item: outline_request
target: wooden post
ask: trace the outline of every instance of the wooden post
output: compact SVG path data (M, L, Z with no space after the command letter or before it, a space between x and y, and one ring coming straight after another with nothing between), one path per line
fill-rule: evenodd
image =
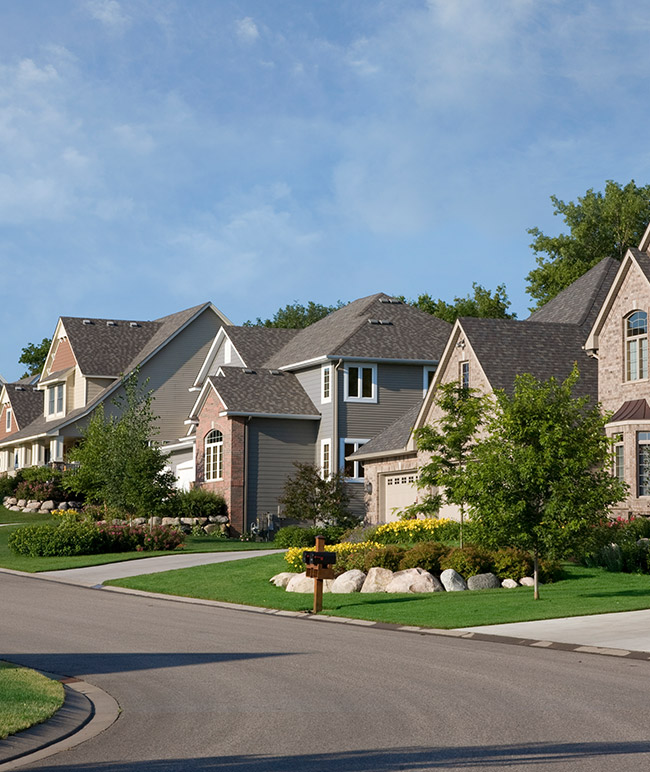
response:
M314 578L314 594L313 613L319 613L322 609L323 587L323 579L320 575L320 571L316 570ZM324 536L320 535L315 538L315 552L324 552L325 542Z

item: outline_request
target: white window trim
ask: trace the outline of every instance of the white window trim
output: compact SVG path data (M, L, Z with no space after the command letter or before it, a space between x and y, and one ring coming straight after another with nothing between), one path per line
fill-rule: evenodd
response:
M377 363L350 362L345 364L343 369L344 379L344 401L358 403L378 403L377 373ZM363 369L371 369L372 373L372 397L361 397L363 396L353 397L349 396L349 368L356 367L362 372ZM359 394L362 390L362 375L361 373L358 380L359 384Z
M333 370L332 363L328 362L321 366L321 404L330 403L332 394L333 374ZM329 396L325 397L325 372L329 370Z
M224 453L223 454L224 446L223 432L220 429L210 430L204 439L204 480L207 482L221 481L224 479L223 475ZM208 447L211 448L216 460L214 465L217 471L217 476L209 476L208 453ZM207 438L212 431L220 431L222 440L208 443ZM218 475L219 469L221 470L221 476Z
M344 471L345 465L345 445L354 443L356 446L354 452L370 440L366 438L341 438L340 443L340 469ZM359 477L345 477L343 481L347 482L360 483L364 481L364 476ZM353 462L357 465L361 462L358 461ZM358 471L358 465L357 467L357 473Z
M459 385L465 389L463 374L464 366L467 365L467 383L466 388L470 387L471 372L470 368L470 364L469 360L463 360L459 362Z
M429 374L435 374L438 368L435 364L434 366L424 366L423 371L423 394L426 395L429 387Z
M641 375L641 341L646 340L646 350L650 345L650 336L648 330L646 333L638 335L629 335L628 328L629 319L637 313L646 314L646 331L650 322L650 315L642 309L638 308L627 314L624 318L624 382L638 382L648 380L648 355L646 352L646 375ZM636 365L634 374L630 372L630 349L632 343L636 343Z
M67 389L65 383L55 383L45 389L45 414L46 420L54 419L65 415L66 402L67 398ZM60 386L62 389L62 410L57 410L57 406L58 398L57 391ZM54 410L50 413L50 393L54 393Z
M232 344L230 340L226 338L224 348L224 364L230 364L232 361Z
M7 405L6 412L6 418L5 427L6 431L10 431L11 429L11 424L12 412L11 408Z
M328 480L331 476L332 470L332 447L331 438L321 440L320 465L321 477ZM327 472L325 475L325 453L324 453L326 446L329 450L329 459Z

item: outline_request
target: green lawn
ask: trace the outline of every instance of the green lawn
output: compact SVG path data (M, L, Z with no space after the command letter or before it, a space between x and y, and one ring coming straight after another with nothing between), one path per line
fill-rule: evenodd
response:
M0 741L11 734L21 731L50 717L61 707L64 701L64 690L62 684L49 679L35 671L0 661Z
M532 588L506 589L420 595L355 594L345 595L324 594L324 614L401 624L441 628L450 628L643 609L650 608L650 576L608 573L603 569L589 569L567 564L565 580L540 587L541 600L533 601ZM287 569L282 555L269 555L233 562L179 570L107 582L114 585L155 592L297 611L311 609L313 596L289 593L268 583L268 578Z
M52 522L53 518L49 515L29 514L9 511L0 506L0 567L33 573L38 572L90 566L171 554L164 551L112 553L108 554L65 557L50 557L34 558L15 555L8 547L8 538L12 531L26 524L40 524ZM199 552L228 551L258 549L264 550L273 548L273 543L242 542L235 540L225 541L213 536L188 536L182 551L193 553ZM11 523L18 525L1 525Z

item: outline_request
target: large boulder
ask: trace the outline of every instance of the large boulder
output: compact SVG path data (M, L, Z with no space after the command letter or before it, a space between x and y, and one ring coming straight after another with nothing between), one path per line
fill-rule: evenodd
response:
M469 590L476 590L500 588L501 584L498 578L492 573L476 574L468 578L467 583Z
M293 578L288 583L285 590L289 592L310 593L314 593L314 579L306 576L306 572L302 572L301 574L294 574ZM323 581L323 592L329 592L333 581L332 579Z
M55 505L53 500L46 500L48 501L44 501L40 507L41 509L50 511L54 509Z
M277 587L285 588L291 579L297 575L292 572L282 572L272 577L269 581ZM313 589L313 579L312 581L312 591Z
M17 505L17 499L14 497L6 497L4 501L4 506L8 508Z
M421 568L413 568L395 572L386 589L386 593L424 593L444 591L444 588L438 579L428 572Z
M519 586L516 580L510 578L506 578L501 582L501 586L504 588L508 588L510 589L515 588Z
M534 585L534 578L529 576L525 577L523 577L519 579L519 584L523 586L533 587ZM537 583L540 585L543 583L539 582Z
M392 570L380 567L371 567L369 570L360 592L363 593L367 593L386 592L386 588L394 576Z
M26 507L27 501L24 499L19 499L17 502L17 506L20 508L22 508Z
M453 569L446 569L441 573L440 580L446 591L464 591L468 589L467 583L461 575Z
M331 592L341 594L359 592L364 584L366 577L365 573L357 569L352 569L338 576L333 582L331 588Z

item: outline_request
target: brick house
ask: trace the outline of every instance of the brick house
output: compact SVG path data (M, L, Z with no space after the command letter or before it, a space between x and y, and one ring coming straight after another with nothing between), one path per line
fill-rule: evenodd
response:
M295 461L316 464L324 475L343 468L354 512L365 515L363 464L347 458L408 409L419 405L437 365L452 326L380 292L353 302L302 330L230 327L219 331L192 388L199 393L188 420L188 436L196 440L196 485L223 492L229 504L232 528L239 532L248 528L263 513L279 513L279 498Z
M553 376L563 381L577 362L581 375L575 393L596 400L598 395L598 369L596 361L584 351L584 342L616 275L618 261L606 258L524 321L500 319L460 318L453 327L431 386L419 407L408 412L351 457L363 462L366 476L366 505L368 522L378 523L397 519L400 510L416 502L421 494L416 485L419 468L428 461L428 455L417 450L413 431L419 427L437 421L441 416L434 402L437 385L455 381L488 395L498 388L511 393L517 375L526 372L543 381ZM439 515L458 519L457 507L444 504Z

